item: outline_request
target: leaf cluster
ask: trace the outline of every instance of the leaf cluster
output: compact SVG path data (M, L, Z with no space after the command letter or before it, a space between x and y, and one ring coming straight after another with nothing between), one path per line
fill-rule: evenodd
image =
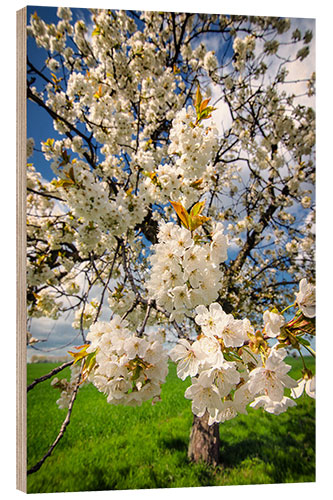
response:
M207 119L208 119L212 116L212 112L217 109L212 106L208 106L208 104L210 100L210 98L203 99L200 91L200 87L198 86L195 97L194 104L197 116L196 123L191 125L194 127L199 124L202 120Z
M205 205L205 201L197 202L192 208L189 214L180 202L176 202L169 200L181 222L184 227L192 232L202 225L205 222L209 220L209 218L205 216L201 215L202 212Z

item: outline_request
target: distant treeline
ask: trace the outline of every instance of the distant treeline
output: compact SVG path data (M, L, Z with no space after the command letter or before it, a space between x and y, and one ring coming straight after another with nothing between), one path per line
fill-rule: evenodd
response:
M33 354L28 362L29 363L62 363L67 361L71 358L68 355L60 356L34 355Z

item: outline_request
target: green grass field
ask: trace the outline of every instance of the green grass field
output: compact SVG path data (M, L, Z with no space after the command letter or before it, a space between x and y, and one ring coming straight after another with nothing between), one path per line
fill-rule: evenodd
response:
M114 406L108 404L105 397L90 384L80 390L73 408L71 420L63 438L39 471L28 476L28 493L111 490L230 485L293 482L315 482L315 401L305 396L300 397L296 406L278 417L259 410L249 409L249 416L241 416L220 425L221 445L221 465L215 468L200 464L190 463L187 458L187 448L192 419L191 402L182 396L190 381L183 382L177 378L175 366L171 363L167 382L162 389L162 402L153 406L148 402L137 408ZM28 469L41 459L56 437L67 411L58 409L55 403L60 393L51 387L49 380L37 385L28 395ZM48 372L57 365L42 363L28 365L28 384L38 377ZM301 371L301 360L288 358L287 362L293 366L292 377L299 378ZM69 369L65 369L58 377L69 377ZM308 366L313 369L315 364L310 360Z

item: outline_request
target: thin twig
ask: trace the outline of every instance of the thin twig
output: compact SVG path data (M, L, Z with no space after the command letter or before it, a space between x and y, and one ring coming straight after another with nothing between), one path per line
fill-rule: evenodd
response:
M140 329L137 329L137 333L139 337L141 337L145 329L150 313L152 306L152 302L153 301L149 300L147 306L145 317L142 325Z
M37 384L46 380L50 378L54 375L58 373L67 367L73 364L73 361L68 361L57 367L47 374L42 376L42 377L35 379L27 388L27 392L34 388Z
M128 278L132 289L137 299L141 301L141 297L137 287L134 280L133 276L129 268L129 266L126 257L126 251L124 242L120 239L120 243L122 247L122 254L123 266L125 274Z
M117 244L117 248L116 248L114 256L106 283L103 282L104 286L96 315L94 323L96 322L100 314L102 307L106 290L112 277L114 267L119 250L120 246L120 242L118 239Z
M31 474L39 470L45 461L50 455L63 436L65 432L66 428L70 422L70 419L74 402L76 398L81 377L81 370L77 380L76 385L75 385L69 405L67 414L65 419L60 429L60 431L57 437L53 443L50 447L48 451L40 461L34 466L27 471L27 474Z
M122 321L124 321L129 314L135 309L139 302L138 297L136 297L130 308L122 315L121 320Z
M151 307L158 311L162 312L168 319L172 315L165 310L165 309L157 305L155 301L150 301L142 297L139 292L127 263L125 246L123 241L121 241L122 249L123 265L125 273L129 280L133 291L135 293L135 297L136 301L133 303L133 309L138 301L139 302L148 306L150 305L147 310L149 316ZM172 324L176 330L180 338L188 338L188 336L180 327L175 321L171 321ZM125 317L130 312L126 312L124 316Z
M34 188L27 187L27 191L42 196L49 198L55 199L60 201L65 202L63 199L55 195L50 193L42 192L32 189ZM66 214L62 214L61 216L65 215ZM59 215L58 217L60 217Z

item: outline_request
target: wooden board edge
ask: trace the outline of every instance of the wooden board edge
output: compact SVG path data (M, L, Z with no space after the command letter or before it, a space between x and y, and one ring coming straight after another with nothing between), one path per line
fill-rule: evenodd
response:
M26 76L27 42L26 32L27 20L27 8L22 8L16 12L16 140L16 242L16 374L16 489L27 493L27 448L26 444L27 436L27 405L26 390L27 386L26 375L27 352L26 341L27 336L26 331L26 162L27 116L26 93Z

